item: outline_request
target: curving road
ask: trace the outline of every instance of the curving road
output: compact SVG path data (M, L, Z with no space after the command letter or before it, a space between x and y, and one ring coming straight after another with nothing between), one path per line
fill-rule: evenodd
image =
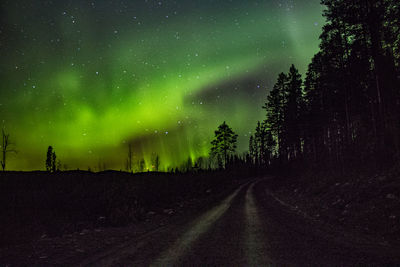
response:
M243 184L221 202L196 218L189 218L177 224L166 226L151 232L134 241L116 248L100 253L81 262L80 266L113 266L117 265L144 266L251 266L281 266L328 265L337 266L372 265L395 265L399 259L396 252L382 246L370 244L350 235L346 235L326 225L314 223L306 215L302 215L292 207L286 204L269 193L267 179L259 179Z

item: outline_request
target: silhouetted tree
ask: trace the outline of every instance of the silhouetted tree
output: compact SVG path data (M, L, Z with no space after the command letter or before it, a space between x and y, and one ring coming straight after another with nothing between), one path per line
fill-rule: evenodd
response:
M304 106L303 102L302 81L301 76L295 66L291 65L289 72L287 76L287 92L285 92L286 98L284 109L283 130L285 133L287 145L287 150L289 158L296 158L301 152L301 127L300 123L302 114L302 111Z
M195 166L198 166L199 169L205 169L207 168L206 164L207 166L207 158L202 157L198 157L195 162Z
M132 147L130 143L128 146L127 164L127 167L126 168L128 172L132 172L132 158L133 156Z
M154 153L153 152L151 157L152 167L154 171L159 171L160 163L160 159L158 154Z
M160 159L158 154L157 153L154 164L156 172L157 171L159 171L160 167Z
M50 172L55 172L57 170L56 167L56 154L54 150L53 152L53 147L51 146L49 146L47 151L46 164L46 170Z
M50 172L52 169L52 160L53 150L52 146L49 146L47 151L46 164L46 170Z
M9 138L9 134L6 133L4 129L2 129L2 147L1 145L2 153L2 160L0 161L2 168L3 171L5 171L6 165L7 154L10 153L16 153L16 150L8 148L11 144Z
M189 156L187 160L186 164L185 168L186 166L186 171L190 172L192 170L193 166L193 162L190 156Z
M263 107L266 111L266 121L276 141L278 148L278 153L281 158L286 157L286 144L287 142L283 127L284 127L285 109L287 98L286 100L287 88L287 80L288 78L286 74L280 73L276 82L273 88L267 97L267 101Z
M212 147L210 152L211 156L217 159L219 167L225 168L228 161L228 157L234 153L236 149L236 144L238 135L234 133L234 131L227 125L225 121L218 127L219 128L215 131L215 135L214 139L211 143Z
M138 164L139 172L144 172L145 168L145 161L142 157L141 161L140 159Z
M275 149L276 143L273 137L272 132L268 127L265 121L261 123L258 121L254 136L250 136L249 148L250 152L249 154L251 162L256 165L265 167L265 166L269 165L273 155Z
M293 64L289 70L288 74L281 73L278 77L277 81L272 90L267 97L267 101L263 107L267 113L265 122L261 124L259 121L256 131L258 136L255 136L256 141L258 139L258 146L261 148L259 157L262 163L269 161L270 155L267 157L267 151L266 147L268 142L269 154L271 154L272 148L275 142L278 146L278 154L280 159L286 161L297 157L302 152L302 129L301 121L305 106L303 93L301 76Z

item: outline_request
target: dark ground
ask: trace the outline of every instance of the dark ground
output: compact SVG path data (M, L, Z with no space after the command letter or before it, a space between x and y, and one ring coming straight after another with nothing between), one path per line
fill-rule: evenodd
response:
M361 265L376 266L393 266L400 262L400 256L395 248L376 243L363 237L342 231L336 228L311 219L294 211L292 207L281 200L271 195L268 189L269 179L249 182L241 186L227 198L195 218L189 218L181 223L169 225L165 228L155 231L138 242L130 243L116 251L89 258L80 264L85 265L94 265L173 266L319 266L357 266Z
M236 181L230 178L227 174L211 173L173 174L149 172L150 173L132 174L123 172L109 171L98 173L93 173L82 171L69 171L56 173L38 172L0 172L0 237L0 247L29 242L45 236L53 237L101 227L122 226L143 221L149 211L160 213L171 213L170 207L178 204L183 205L188 202L207 197L213 192L221 192L231 187Z
M39 232L28 241L20 239L4 242L0 251L0 263L15 265L88 265L93 266L108 265L204 265L278 265L301 266L310 265L353 266L357 265L392 266L400 265L400 256L396 233L398 224L385 224L387 218L378 214L397 212L398 194L396 188L397 181L390 178L369 178L380 182L371 182L360 189L349 178L342 190L338 182L310 187L305 182L301 184L292 179L275 178L246 180L232 179L233 175L204 174L175 176L164 174L147 174L143 176L133 176L126 174L128 178L116 178L122 174L111 172L105 174L106 191L112 191L111 182L125 185L116 189L121 197L123 192L135 192L133 201L138 212L129 223L121 219L117 223L105 218L98 221L100 216L89 209L91 204L84 201L91 198L79 196L80 210L89 210L81 218L90 218L83 222L76 217L70 218L69 223L76 226L53 234ZM75 192L83 193L94 179L92 174L83 173L66 174L86 179L85 186L71 186L75 191L59 190L60 199ZM25 226L40 224L47 217L25 218ZM15 172L12 177L21 195L24 185L23 178L18 179ZM111 211L133 200L125 196ZM366 226L379 225L379 231L361 231ZM340 195L345 203L343 207L337 207L335 201ZM7 226L19 233L19 224ZM376 213L365 213L374 204ZM55 201L50 205L58 208L60 202ZM129 185L140 191L128 191ZM26 207L38 207L36 203ZM390 237L385 237L386 233L393 233ZM33 173L38 177L44 173ZM43 185L35 187L44 190ZM17 234L9 233L9 238ZM46 229L42 226L35 229Z
M307 213L313 220L317 220L343 228L348 232L355 233L373 238L376 242L390 246L400 247L400 167L394 167L391 169L378 172L358 172L342 174L336 174L323 172L317 173L290 173L289 175L277 177L274 183L270 185L271 192L297 209Z

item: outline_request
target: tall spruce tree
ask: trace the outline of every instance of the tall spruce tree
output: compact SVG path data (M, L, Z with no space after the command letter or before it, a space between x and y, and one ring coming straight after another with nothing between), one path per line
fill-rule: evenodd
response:
M281 156L286 154L286 138L283 127L285 108L286 103L287 83L287 75L281 72L278 77L277 81L274 86L267 98L267 101L263 107L266 111L266 123L268 124L271 131L276 140L278 148L278 154Z
M47 151L46 164L46 170L49 172L54 172L56 169L56 155L54 151L52 146L49 146Z
M232 156L236 149L237 138L238 136L224 121L218 128L215 132L215 136L211 143L212 147L211 148L210 155L217 160L219 167L225 168L229 157Z
M286 99L284 109L284 116L283 127L286 137L288 153L289 158L296 158L301 152L301 136L300 131L301 126L300 124L303 106L303 102L302 81L301 76L296 68L292 65L287 76Z

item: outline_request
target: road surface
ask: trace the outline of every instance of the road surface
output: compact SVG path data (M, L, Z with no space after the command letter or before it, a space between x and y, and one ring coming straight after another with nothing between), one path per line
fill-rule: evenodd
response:
M83 266L237 266L320 266L393 265L399 264L397 253L389 248L378 244L372 244L360 238L345 234L326 225L314 222L304 214L270 194L268 190L268 179L257 179L243 184L222 201L216 205L195 218L188 218L172 225L168 225L152 231L133 241L101 252L86 259L79 264Z

